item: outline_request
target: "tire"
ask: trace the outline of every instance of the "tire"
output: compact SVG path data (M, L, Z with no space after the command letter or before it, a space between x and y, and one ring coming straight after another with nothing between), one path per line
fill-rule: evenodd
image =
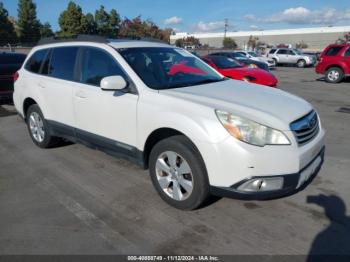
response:
M298 59L297 66L299 68L304 68L306 65L306 61L304 59L300 59L299 61Z
M153 185L162 199L170 205L178 209L185 210L193 210L205 203L209 196L209 182L205 166L202 157L191 141L184 136L178 135L162 140L155 145L151 151L149 161L150 174ZM175 158L175 162L170 160ZM172 161L176 165L171 165Z
M55 137L50 134L50 130L48 122L45 119L38 105L34 104L29 107L26 116L26 120L28 131L32 140L38 147L43 148L50 148L56 146L60 143L61 139L57 137Z
M342 69L338 67L332 67L328 69L325 75L325 78L326 82L331 83L337 83L341 82L344 76L344 73Z
M276 67L278 64L277 59L276 58L272 58L272 61L273 59Z

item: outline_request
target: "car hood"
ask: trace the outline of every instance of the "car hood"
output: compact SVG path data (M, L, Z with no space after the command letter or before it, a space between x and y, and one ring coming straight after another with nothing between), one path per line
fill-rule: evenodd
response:
M280 130L290 130L289 124L295 120L307 114L312 110L312 106L304 100L298 97L283 91L276 89L234 80L228 80L209 84L188 87L165 90L161 90L160 94L171 96L175 98L182 99L209 107L213 109L222 110L250 119L257 122Z

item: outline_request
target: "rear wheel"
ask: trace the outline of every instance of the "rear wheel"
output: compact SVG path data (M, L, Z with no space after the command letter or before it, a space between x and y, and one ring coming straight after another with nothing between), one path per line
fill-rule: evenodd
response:
M52 147L56 145L61 141L60 138L55 137L50 134L49 126L42 113L38 105L35 104L30 106L27 112L26 116L26 120L29 133L34 143L38 146L42 148L48 148Z
M344 73L342 69L337 67L333 67L329 69L328 69L326 73L325 78L326 82L331 83L337 83L341 82L344 76Z
M192 210L197 208L205 202L209 195L209 184L205 166L199 152L189 139L183 136L174 136L167 139L165 139L156 144L152 150L150 155L149 162L150 173L153 184L161 198L170 205L176 208L184 210Z

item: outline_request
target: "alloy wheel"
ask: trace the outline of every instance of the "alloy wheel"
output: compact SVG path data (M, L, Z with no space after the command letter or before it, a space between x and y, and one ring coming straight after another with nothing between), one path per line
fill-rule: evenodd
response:
M175 152L171 151L167 151L159 155L155 166L158 183L162 190L171 198L177 201L181 201L185 200L190 197L193 190L193 185L194 183L192 171L187 161L181 156Z
M45 133L43 120L40 115L36 112L32 112L29 117L29 123L30 131L33 137L38 143L42 143L45 138Z

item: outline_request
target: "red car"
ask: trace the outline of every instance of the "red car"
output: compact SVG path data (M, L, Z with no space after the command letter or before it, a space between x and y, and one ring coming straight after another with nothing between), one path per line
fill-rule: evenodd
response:
M338 83L342 81L345 77L350 76L350 44L332 44L327 47L320 55L320 60L315 69L316 73L325 75L325 80L330 83Z
M236 80L240 80L258 84L272 87L276 87L278 83L277 78L272 74L264 70L257 68L251 68L245 67L235 60L234 59L216 55L211 55L201 58L220 73L225 76Z

